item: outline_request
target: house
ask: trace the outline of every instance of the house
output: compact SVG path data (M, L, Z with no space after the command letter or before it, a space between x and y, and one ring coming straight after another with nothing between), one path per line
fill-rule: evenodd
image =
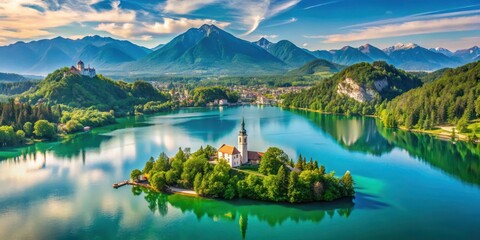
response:
M227 161L231 167L237 167L241 165L241 156L240 152L236 147L224 144L218 149L218 159L223 159L227 160Z

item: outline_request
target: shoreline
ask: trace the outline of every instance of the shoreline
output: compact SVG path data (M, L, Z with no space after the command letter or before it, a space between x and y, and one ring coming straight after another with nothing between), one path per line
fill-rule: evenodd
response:
M395 128L402 131L414 133L419 133L426 134L437 137L439 140L450 141L451 139L451 133L444 128L450 128L453 126L445 125L436 125L433 130L410 129L408 129L402 126ZM281 108L313 112L321 114L329 115L350 116L342 113L336 113L324 112L317 110L313 110L305 108L301 108L289 107L280 106ZM459 141L463 142L468 143L468 136L464 134L456 132L455 135L455 141ZM372 118L381 119L378 115L349 115L352 116L368 117ZM477 145L480 141L477 141L476 143ZM440 131L441 132L435 132L433 131ZM394 127L390 129L395 129Z

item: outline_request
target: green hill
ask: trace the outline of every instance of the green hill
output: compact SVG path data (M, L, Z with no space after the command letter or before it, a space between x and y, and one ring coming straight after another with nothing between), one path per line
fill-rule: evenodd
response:
M12 73L4 73L0 72L0 82L4 81L9 82L15 82L28 81L28 79L21 75Z
M413 128L430 129L433 125L448 123L454 124L460 120L467 122L475 118L480 118L480 62L476 62L453 69L443 70L443 74L437 79L418 88L408 92L392 100L382 112L382 118L392 126L397 125Z
M379 104L383 101L399 95L404 92L421 85L421 81L417 78L384 62L375 62L371 64L367 63L359 63L346 68L333 76L319 83L315 86L302 92L289 94L284 98L283 105L287 107L303 108L307 109L333 113L362 114L375 114L375 106Z
M315 59L296 69L292 70L288 72L288 75L296 75L300 76L311 75L320 75L326 73L334 73L340 71L344 67L338 64L335 64L326 60L320 59Z
M134 105L141 104L151 101L156 101L163 102L168 100L168 97L157 91L151 84L141 81L137 81L133 83L128 83L120 81L114 81L99 75L92 78L75 74L69 74L69 68L62 68L51 73L32 90L27 92L19 98L23 101L27 101L32 104L43 103L48 103L49 105L62 104L74 107L89 107L93 106L101 110L109 110L113 109L117 113L124 113L132 111Z

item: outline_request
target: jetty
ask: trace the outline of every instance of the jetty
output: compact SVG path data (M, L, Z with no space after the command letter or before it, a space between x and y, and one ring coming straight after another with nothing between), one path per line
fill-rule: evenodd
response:
M129 184L129 180L126 180L118 183L116 183L112 185L115 189L123 186Z
M112 186L116 189L123 186L128 185L140 186L152 189L155 190L150 185L147 180L135 181L126 180L121 182L113 184ZM165 190L170 193L192 196L198 196L198 195L195 191L187 189L180 188L167 185Z

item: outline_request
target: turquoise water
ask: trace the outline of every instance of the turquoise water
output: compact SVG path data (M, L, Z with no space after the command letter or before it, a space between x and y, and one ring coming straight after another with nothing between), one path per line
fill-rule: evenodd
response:
M356 198L352 201L347 200L325 203L290 205L241 200L223 201L147 192L128 186L113 190L112 184L128 178L130 171L135 168L141 168L147 159L164 151L171 156L181 147L196 149L207 144L219 147L222 143L235 144L242 114L242 108L204 109L190 109L168 114L121 119L119 124L78 135L62 142L41 143L29 147L3 150L0 154L0 233L0 239L66 239L75 238L98 239L138 238L153 239L293 239L349 238L360 239L384 238L393 239L480 239L480 148L462 143L454 144L427 136L382 128L371 118L337 116L287 110L274 107L252 107L244 108L246 127L249 137L249 149L261 151L272 145L284 149L294 160L300 154L314 158L339 175L350 169L356 182Z

